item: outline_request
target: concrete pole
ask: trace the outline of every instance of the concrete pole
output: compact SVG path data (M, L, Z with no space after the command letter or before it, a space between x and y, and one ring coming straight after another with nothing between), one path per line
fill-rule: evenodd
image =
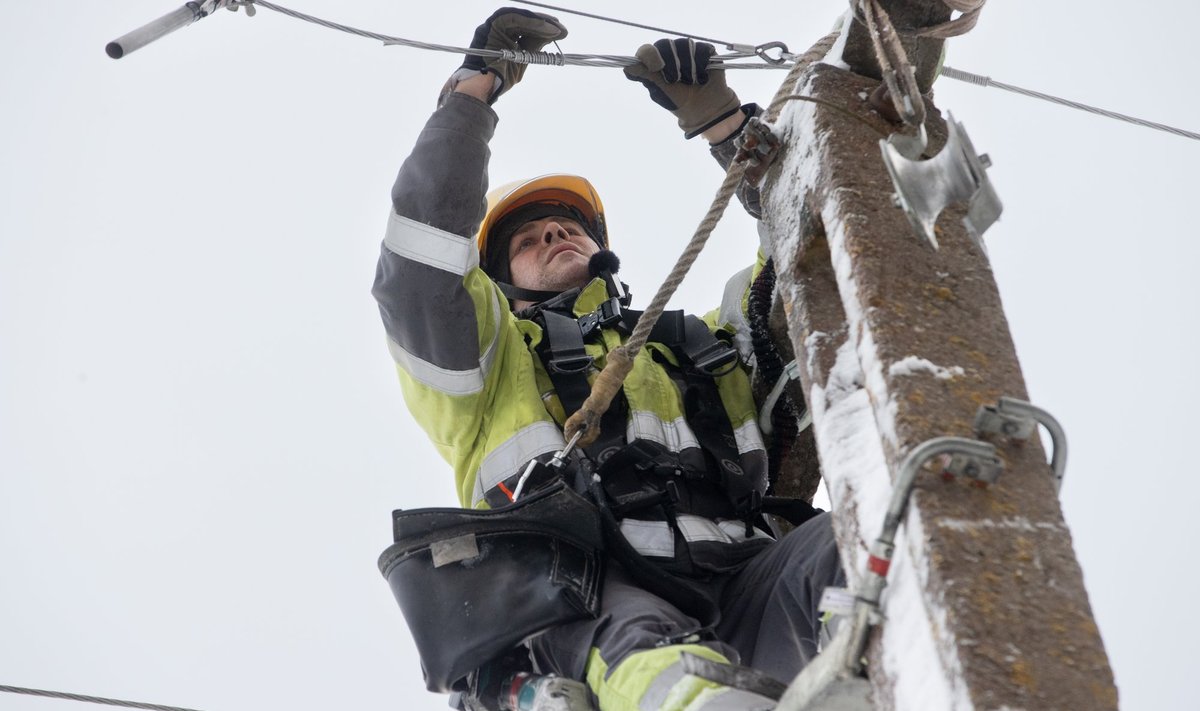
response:
M826 105L793 101L776 124L788 147L764 180L764 211L776 261L777 287L801 370L801 383L811 408L822 471L832 499L839 543L852 585L863 578L867 549L879 530L900 462L919 444L937 436L977 437L973 425L977 410L1003 396L1029 400L987 255L968 236L961 222L966 207L948 209L937 222L938 251L919 238L892 199L894 189L880 156L880 136L897 130L870 107L866 98L878 84L878 73L857 26L843 55L856 72L817 64L801 82L800 92L862 117L861 123ZM1022 442L987 436L1005 463L999 482L985 489L927 471L918 476L884 596L884 621L874 632L866 656L876 709L1117 709L1117 693L1064 520L1045 451L1036 438ZM949 13L939 0L884 1L898 28L945 20ZM932 156L946 140L946 125L935 105L925 102ZM918 80L930 84L940 42L916 50Z

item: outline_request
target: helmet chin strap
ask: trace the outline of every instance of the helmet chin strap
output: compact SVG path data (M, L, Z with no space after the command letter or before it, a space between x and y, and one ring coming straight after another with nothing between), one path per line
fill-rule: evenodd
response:
M547 301L567 292L549 291L535 290L527 289L503 282L495 282L501 291L508 299L516 301L526 301L536 304ZM569 291L579 292L578 288Z

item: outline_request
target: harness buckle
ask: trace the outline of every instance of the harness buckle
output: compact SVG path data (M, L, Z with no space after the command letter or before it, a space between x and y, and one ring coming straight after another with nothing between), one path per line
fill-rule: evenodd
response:
M738 354L736 349L724 342L718 341L716 345L711 346L695 356L692 364L694 369L707 376L716 377L723 375L731 371L738 361Z
M597 311L593 313L597 316L599 326L606 327L622 321L622 309L619 298L613 297L601 304Z
M622 321L622 310L618 297L613 297L604 302L594 311L578 318L579 327L583 338L587 338L595 329L607 327Z
M592 312L578 318L578 322L582 337L586 338L598 327L603 326L603 321L598 312Z
M592 367L594 360L592 356L584 354L583 355L567 356L549 359L548 363L549 369L556 373L563 374L579 374L586 373Z

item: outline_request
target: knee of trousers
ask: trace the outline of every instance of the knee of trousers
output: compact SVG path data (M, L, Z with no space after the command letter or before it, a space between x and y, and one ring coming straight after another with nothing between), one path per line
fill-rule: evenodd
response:
M626 656L610 669L597 648L593 648L589 654L586 671L586 682L599 701L600 711L683 711L705 697L723 688L718 683L687 674L680 660L683 654L691 654L720 663L727 664L731 661L720 653L706 646L695 644L679 644L638 651Z

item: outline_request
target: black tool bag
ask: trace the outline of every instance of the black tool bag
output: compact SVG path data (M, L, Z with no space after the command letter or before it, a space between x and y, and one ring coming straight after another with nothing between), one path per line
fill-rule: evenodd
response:
M438 508L393 512L395 543L381 554L379 568L395 595L419 650L428 690L443 693L464 688L466 675L528 638L557 625L598 614L602 563L602 530L599 511L560 480L508 506L490 510Z

